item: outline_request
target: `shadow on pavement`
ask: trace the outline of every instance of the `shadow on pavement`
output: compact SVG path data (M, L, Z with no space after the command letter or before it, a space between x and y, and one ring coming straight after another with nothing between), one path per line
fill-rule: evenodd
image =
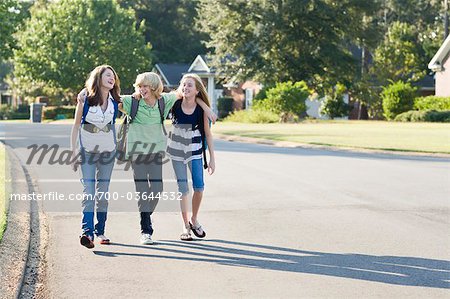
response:
M171 241L167 240L155 242L155 246L149 246L115 243L111 245L111 249L115 246L143 249L150 251L165 253L165 255L159 254L95 251L94 254L106 257L130 256L167 259L185 261L206 262L229 266L258 268L260 269L313 274L370 281L396 285L450 289L450 261L412 257L380 256L357 254L339 254L300 250L273 246L213 239L194 242Z

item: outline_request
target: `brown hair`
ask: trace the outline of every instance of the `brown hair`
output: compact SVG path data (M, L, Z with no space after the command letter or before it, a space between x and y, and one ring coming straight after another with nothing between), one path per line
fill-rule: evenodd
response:
M104 72L109 69L113 72L115 81L114 85L110 92L113 98L117 102L121 103L120 96L120 81L118 75L112 67L108 65L101 65L92 70L88 78L86 81L85 86L88 92L87 98L89 106L95 106L103 104L103 99L101 98L100 89L101 78Z

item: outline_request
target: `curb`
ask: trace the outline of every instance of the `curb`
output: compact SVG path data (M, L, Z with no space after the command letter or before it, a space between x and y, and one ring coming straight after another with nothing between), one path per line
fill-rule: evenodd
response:
M39 205L36 201L18 200L20 201L10 201L8 212L8 223L0 248L0 273L7 285L5 291L5 282L0 287L1 298L37 298L39 293L45 289L45 285L42 282L45 277L46 272L45 263L46 236L48 232L45 214L40 211L41 209ZM39 193L39 188L33 181L29 172L11 148L5 144L5 148L11 165L11 178L13 183L11 193L22 194ZM2 271L2 268L9 271ZM43 267L39 267L42 263Z
M24 279L24 275L28 258L31 236L31 220L30 207L29 203L23 202L10 201L9 204L7 218L7 226L2 240L0 244L0 275L4 281L0 286L1 298L18 298L22 283ZM5 150L11 167L10 172L12 183L12 193L21 194L28 194L29 190L26 180L26 176L19 160L12 152L9 146L5 145Z

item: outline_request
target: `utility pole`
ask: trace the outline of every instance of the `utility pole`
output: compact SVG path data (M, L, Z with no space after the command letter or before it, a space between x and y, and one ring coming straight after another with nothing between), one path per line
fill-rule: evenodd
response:
M446 39L449 34L449 24L448 7L448 0L444 0L444 40Z

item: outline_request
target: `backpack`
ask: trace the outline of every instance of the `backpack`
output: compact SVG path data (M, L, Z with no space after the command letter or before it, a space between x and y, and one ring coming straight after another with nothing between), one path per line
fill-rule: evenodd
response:
M198 128L200 132L201 136L202 145L203 159L203 165L204 169L207 169L208 167L206 152L207 146L205 133L204 126L204 112L201 106L197 106L200 108L200 112L198 115L196 122L193 129ZM181 109L181 106L182 100L177 100L171 109L171 117L173 122L176 117L176 113L175 112L177 109Z

